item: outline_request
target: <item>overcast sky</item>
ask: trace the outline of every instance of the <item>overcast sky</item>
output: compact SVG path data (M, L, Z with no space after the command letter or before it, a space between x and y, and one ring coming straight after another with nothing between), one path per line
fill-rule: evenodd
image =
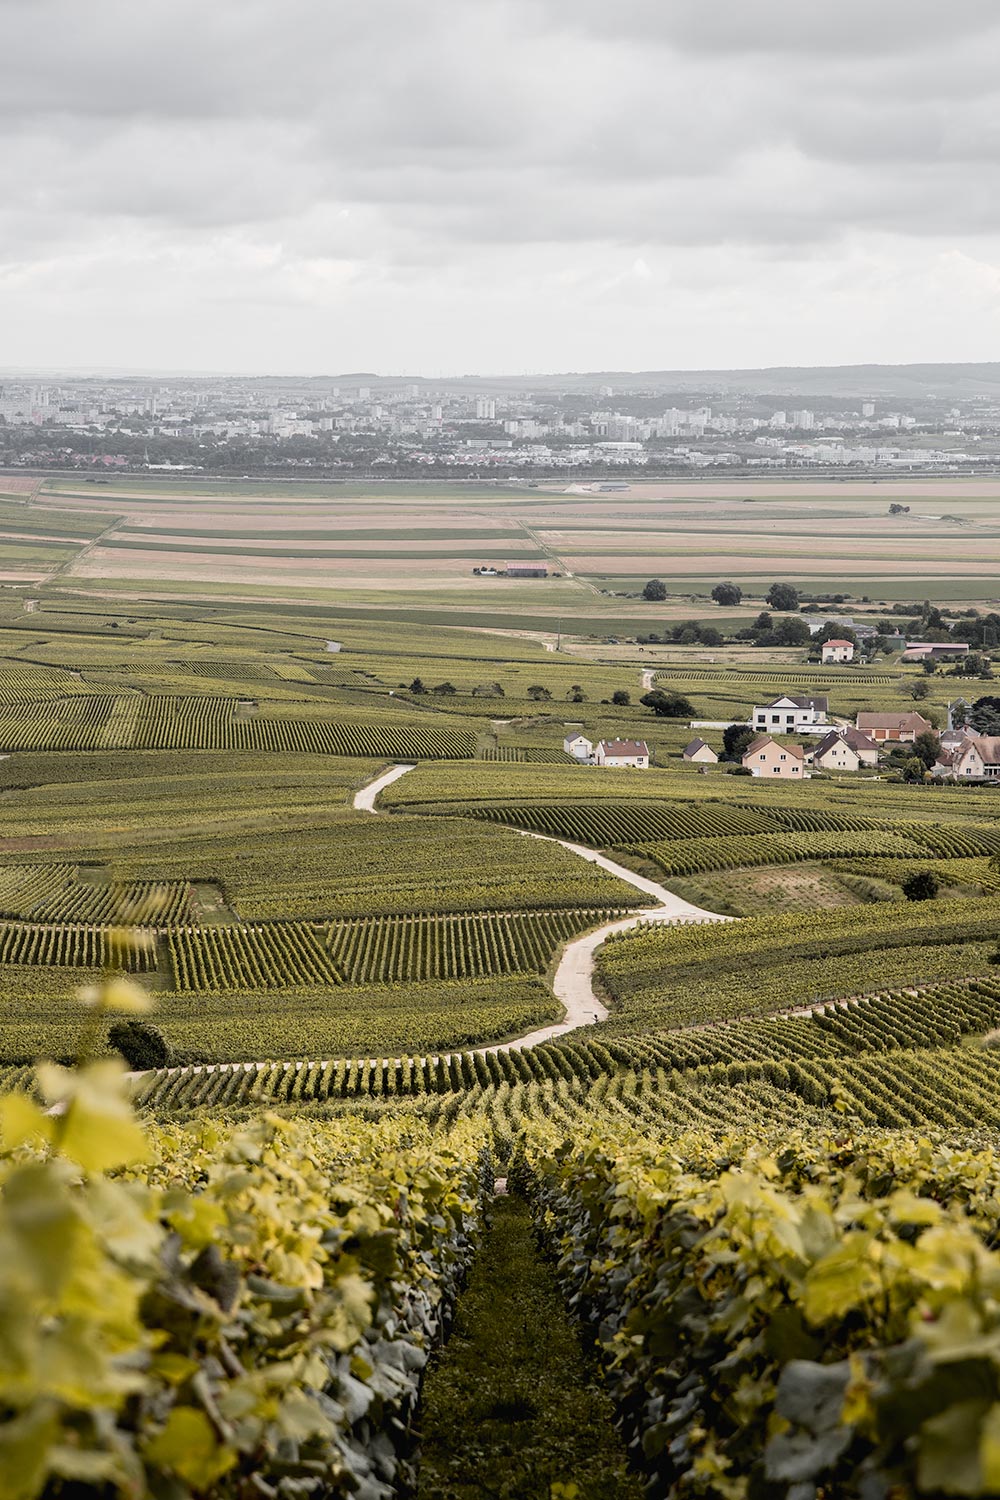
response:
M1000 4L992 0L497 0L0 0L0 364L326 373L354 370L435 374L1000 358Z

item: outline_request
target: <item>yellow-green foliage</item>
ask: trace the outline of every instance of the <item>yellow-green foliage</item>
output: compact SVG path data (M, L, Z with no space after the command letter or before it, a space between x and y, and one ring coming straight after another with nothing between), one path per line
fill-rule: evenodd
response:
M295 1496L310 1478L328 1495L389 1496L406 1472L403 1454L419 1376L474 1245L479 1223L476 1133L471 1128L436 1142L418 1125L301 1125L263 1117L235 1136L212 1124L193 1132L141 1130L129 1114L115 1065L99 1064L76 1074L50 1067L40 1075L41 1092L59 1113L46 1113L19 1093L0 1102L0 1492L8 1500L55 1496L70 1479L96 1495Z

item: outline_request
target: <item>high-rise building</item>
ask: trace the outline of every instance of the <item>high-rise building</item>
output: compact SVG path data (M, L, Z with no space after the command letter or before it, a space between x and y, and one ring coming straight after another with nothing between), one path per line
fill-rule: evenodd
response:
M875 413L875 403L870 401L862 402L861 413L863 418L868 419L872 418Z
M479 420L489 420L491 421L496 419L496 403L495 399L486 397L478 397L476 401L476 418Z

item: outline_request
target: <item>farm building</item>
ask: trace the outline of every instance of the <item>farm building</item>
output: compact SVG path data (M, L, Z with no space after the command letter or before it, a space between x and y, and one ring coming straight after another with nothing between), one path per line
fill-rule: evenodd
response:
M700 738L696 737L685 748L683 752L684 761L707 764L718 762L719 757L712 747Z
M857 718L857 729L877 743L912 743L919 735L933 729L931 723L916 711L897 713L859 712Z
M742 757L742 765L756 777L801 779L804 773L805 753L801 746L790 744L781 744L768 734L753 740Z
M931 643L917 642L908 643L900 659L903 662L921 662L925 660L943 660L962 657L970 652L969 643Z
M829 703L826 696L783 695L767 705L754 707L752 723L754 729L770 733L787 733L807 731L819 725L826 727Z
M624 740L602 741L597 744L593 758L596 765L612 768L648 768L650 759L648 747L646 741Z
M589 762L593 754L593 743L581 733L575 733L564 737L563 750L579 761Z
M855 649L852 642L842 639L830 639L823 644L821 650L822 663L843 663L852 661L855 654Z
M505 567L505 576L513 578L548 578L548 572L546 564L531 562L508 562Z

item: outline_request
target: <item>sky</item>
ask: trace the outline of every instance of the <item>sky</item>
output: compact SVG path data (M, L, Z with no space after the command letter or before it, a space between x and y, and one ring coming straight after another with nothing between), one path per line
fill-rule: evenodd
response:
M353 371L433 375L996 359L1000 350L1000 7L995 0L463 0L0 0L0 366L323 374Z

